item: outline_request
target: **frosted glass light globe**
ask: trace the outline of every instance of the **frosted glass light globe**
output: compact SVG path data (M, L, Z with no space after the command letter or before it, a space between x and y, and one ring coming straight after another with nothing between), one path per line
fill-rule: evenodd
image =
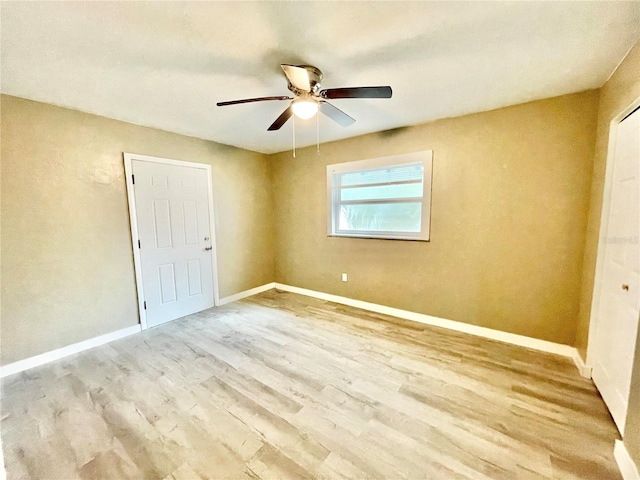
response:
M293 113L299 118L304 119L308 119L313 117L318 111L318 103L314 101L304 100L293 101L292 107Z

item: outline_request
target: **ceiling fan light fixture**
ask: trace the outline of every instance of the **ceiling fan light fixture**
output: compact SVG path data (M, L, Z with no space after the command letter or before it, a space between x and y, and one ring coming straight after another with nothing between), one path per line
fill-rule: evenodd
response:
M327 101L336 99L381 98L392 98L392 90L390 86L373 86L321 89L322 72L318 68L308 65L300 65L280 64L287 81L287 88L293 93L294 97L288 96L277 96L263 97L217 102L218 107L233 105L276 100L291 101L289 105L272 124L268 127L267 131L278 131L289 119L297 117L304 120L313 118L319 112L325 115L340 125L346 127L353 124L355 120L344 112Z
M295 100L292 104L292 110L295 116L301 119L309 119L316 115L318 111L319 107L317 102L312 100Z

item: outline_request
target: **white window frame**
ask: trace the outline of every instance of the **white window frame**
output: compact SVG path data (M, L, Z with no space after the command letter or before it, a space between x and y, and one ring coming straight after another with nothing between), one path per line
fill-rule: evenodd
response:
M432 166L433 150L417 152L337 164L327 166L327 236L384 239L402 240L429 241L430 237L431 196L432 184ZM422 198L388 199L380 200L381 203L405 202L409 200L422 200L421 232L351 231L347 232L338 230L338 218L340 210L339 193L342 188L333 185L334 174L341 173L363 171L416 163L421 163L423 167L423 193ZM386 184L381 183L374 185L381 186Z

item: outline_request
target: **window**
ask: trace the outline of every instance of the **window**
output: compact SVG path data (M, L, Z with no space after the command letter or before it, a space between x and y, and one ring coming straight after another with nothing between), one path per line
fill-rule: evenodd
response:
M418 240L429 241L431 185L432 161L432 150L413 153L332 165L327 166L328 222L328 234L332 236Z

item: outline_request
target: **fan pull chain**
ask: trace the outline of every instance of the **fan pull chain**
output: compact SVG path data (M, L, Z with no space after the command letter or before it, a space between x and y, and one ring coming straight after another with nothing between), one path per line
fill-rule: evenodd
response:
M296 156L295 137L295 114L292 119L293 119L293 129L292 127L293 135L293 158L297 157Z
M320 153L319 146L319 111L316 115L317 139L317 155L321 154Z

